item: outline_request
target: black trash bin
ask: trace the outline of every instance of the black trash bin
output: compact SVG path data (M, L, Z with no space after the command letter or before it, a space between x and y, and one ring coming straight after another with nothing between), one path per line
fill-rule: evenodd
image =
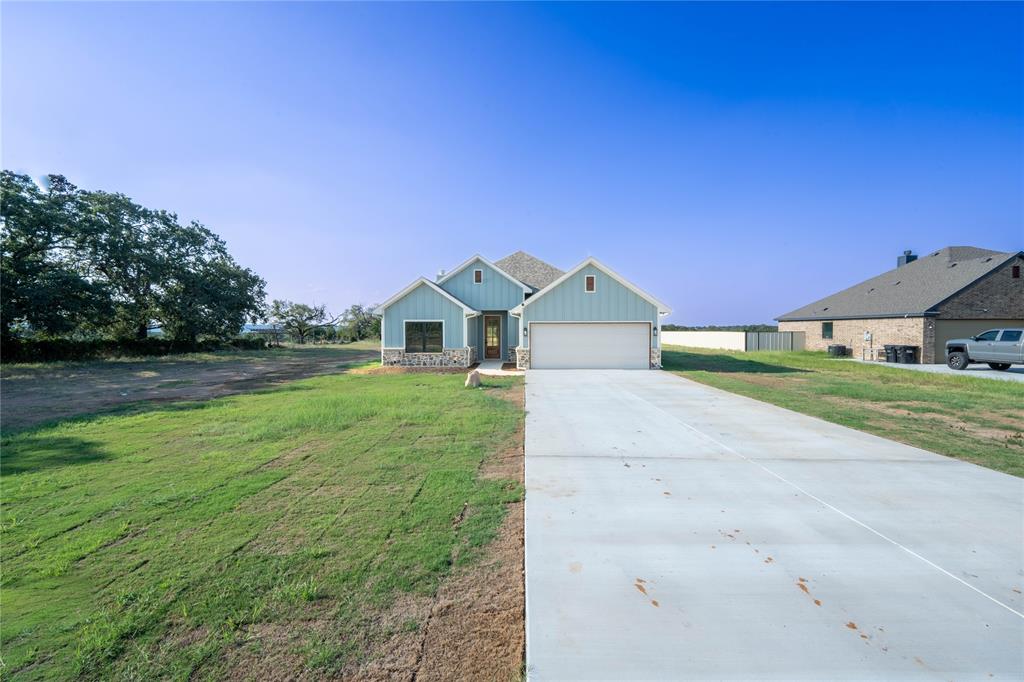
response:
M915 346L900 346L900 362L904 364L918 364L918 348Z
M898 354L897 350L898 346L891 344L885 344L884 347L886 359L886 363L894 363L898 362Z

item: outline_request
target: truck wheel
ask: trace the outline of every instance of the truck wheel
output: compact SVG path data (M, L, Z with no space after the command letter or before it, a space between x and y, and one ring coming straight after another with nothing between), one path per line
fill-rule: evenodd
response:
M969 365L969 359L966 353L957 351L949 353L947 360L947 364L951 369L958 370L963 370Z
M1001 371L1005 371L1009 369L1011 365L1010 363L988 363L989 367L995 370Z

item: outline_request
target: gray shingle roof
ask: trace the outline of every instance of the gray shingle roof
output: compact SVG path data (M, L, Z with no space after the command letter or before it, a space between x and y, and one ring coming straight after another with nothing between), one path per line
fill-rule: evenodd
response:
M525 252L520 250L495 262L498 267L508 274L532 288L535 292L542 289L555 280L562 276L564 272L545 262L540 260Z
M778 320L852 319L868 317L882 317L927 314L950 297L1020 254L994 251L968 246L950 246L929 254L901 267L894 269L815 302L779 316Z

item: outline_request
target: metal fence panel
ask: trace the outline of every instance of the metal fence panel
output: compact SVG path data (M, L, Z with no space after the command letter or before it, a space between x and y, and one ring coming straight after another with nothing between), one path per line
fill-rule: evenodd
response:
M746 351L785 351L804 350L805 344L805 332L746 332L745 347Z

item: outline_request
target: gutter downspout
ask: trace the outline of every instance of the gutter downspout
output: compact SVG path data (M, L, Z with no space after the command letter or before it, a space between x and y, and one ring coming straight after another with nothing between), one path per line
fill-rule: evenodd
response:
M511 317L515 317L518 321L519 332L517 340L517 348L522 347L523 336L525 329L523 326L521 304L521 305L509 310L508 313ZM521 310L518 314L514 311L517 309Z

